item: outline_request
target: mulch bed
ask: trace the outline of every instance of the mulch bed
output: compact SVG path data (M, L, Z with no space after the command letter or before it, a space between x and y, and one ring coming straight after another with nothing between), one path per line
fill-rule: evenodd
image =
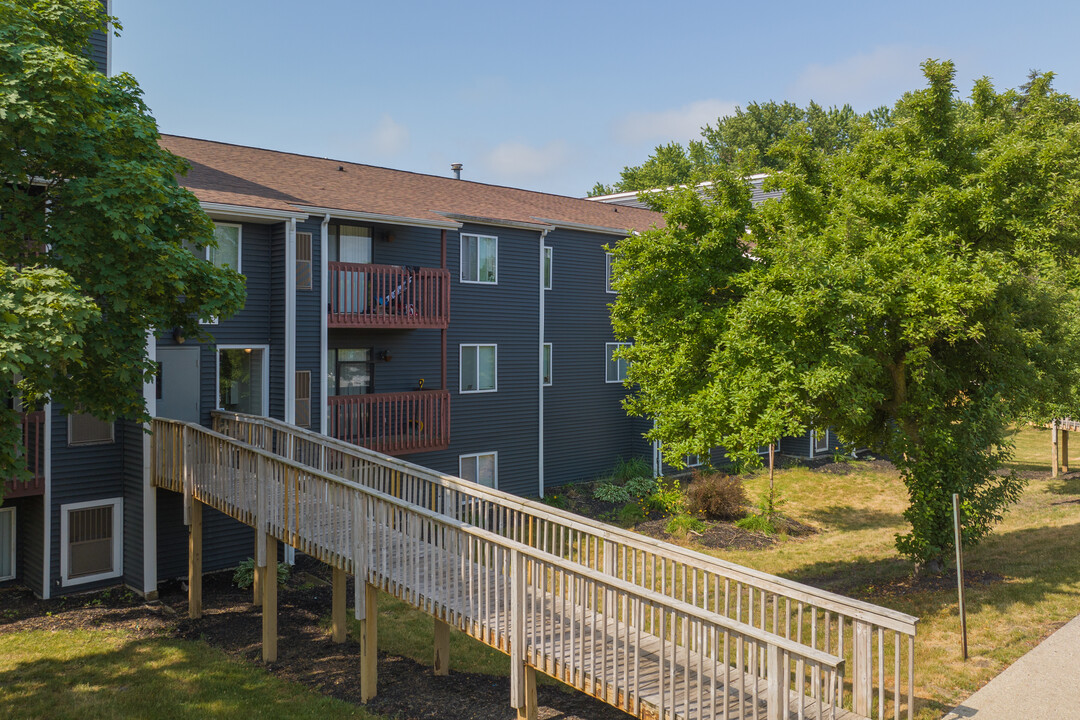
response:
M232 584L230 572L204 576L204 618L188 619L186 590L178 582L164 585L158 602L146 603L129 591L116 589L41 602L23 588L0 588L0 635L27 630L119 629L137 636L202 640L242 660L261 664L261 611L251 605L251 590L241 591ZM330 613L331 597L328 568L310 558L298 557L293 581L279 592L279 634L278 661L265 667L277 677L309 686L318 692L359 705L360 647L351 637L343 645L334 644L322 619ZM378 695L365 707L379 714L404 720L512 720L518 716L509 705L510 678L454 671L452 663L449 677L436 677L429 665L379 652ZM543 720L625 720L631 716L582 693L544 684L538 687L539 717Z

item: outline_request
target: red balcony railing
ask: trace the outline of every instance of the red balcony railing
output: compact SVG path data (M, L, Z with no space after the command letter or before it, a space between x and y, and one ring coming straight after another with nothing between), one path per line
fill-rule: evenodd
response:
M32 475L32 480L25 482L9 479L5 482L4 498L13 498L40 495L44 493L44 477L45 455L44 436L45 428L43 411L20 413L22 429L22 451L26 461L27 468Z
M328 290L330 300L328 327L409 328L446 328L449 323L450 293L450 273L447 269L386 265L333 262L329 264Z
M329 415L329 433L332 437L388 454L395 455L446 449L450 440L450 393L445 390L421 391L328 397Z

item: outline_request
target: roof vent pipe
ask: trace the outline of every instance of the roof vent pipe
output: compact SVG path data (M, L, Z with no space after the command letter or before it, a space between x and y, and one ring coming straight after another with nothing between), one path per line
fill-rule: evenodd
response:
M463 166L462 163L454 163L450 165L456 179L461 180L461 171Z

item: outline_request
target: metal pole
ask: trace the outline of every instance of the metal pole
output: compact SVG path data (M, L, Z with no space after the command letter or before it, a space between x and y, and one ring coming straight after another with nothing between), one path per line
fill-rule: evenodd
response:
M962 654L965 661L968 657L966 622L966 612L964 592L963 569L963 558L959 512L959 495L954 493L952 497L953 502L954 530L956 557L958 592L959 610L961 629Z

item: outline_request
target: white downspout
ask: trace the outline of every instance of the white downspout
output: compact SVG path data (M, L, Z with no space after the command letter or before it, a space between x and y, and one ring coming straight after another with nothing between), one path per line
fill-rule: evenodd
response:
M328 375L327 370L328 352L328 226L331 216L327 212L321 223L320 254L320 378L320 430L323 435L328 435Z
M44 559L42 571L42 599L51 599L51 545L52 505L52 419L53 404L49 402L44 407L44 415L43 424L44 435L43 444L44 462L43 525L44 531L43 543Z
M143 539L143 594L146 599L153 600L157 598L157 554L156 491L151 482L152 470L152 455L151 435L145 431L142 435L142 460L143 482L142 487ZM156 381L144 382L143 395L148 414L152 417L156 417ZM147 334L146 354L150 361L156 361L156 337L152 328Z
M538 399L538 490L540 499L545 496L544 456L545 452L544 433L545 429L544 418L544 377L543 370L545 337L546 339L545 326L545 284L544 280L545 256L545 242L549 229L545 228L540 232L539 245L539 362L538 382L539 386Z
M295 424L296 326L296 231L297 221L294 216L287 221L285 257L285 338L284 387L285 391L284 414L285 423ZM287 543L284 548L283 559L289 565L295 565L295 548Z

